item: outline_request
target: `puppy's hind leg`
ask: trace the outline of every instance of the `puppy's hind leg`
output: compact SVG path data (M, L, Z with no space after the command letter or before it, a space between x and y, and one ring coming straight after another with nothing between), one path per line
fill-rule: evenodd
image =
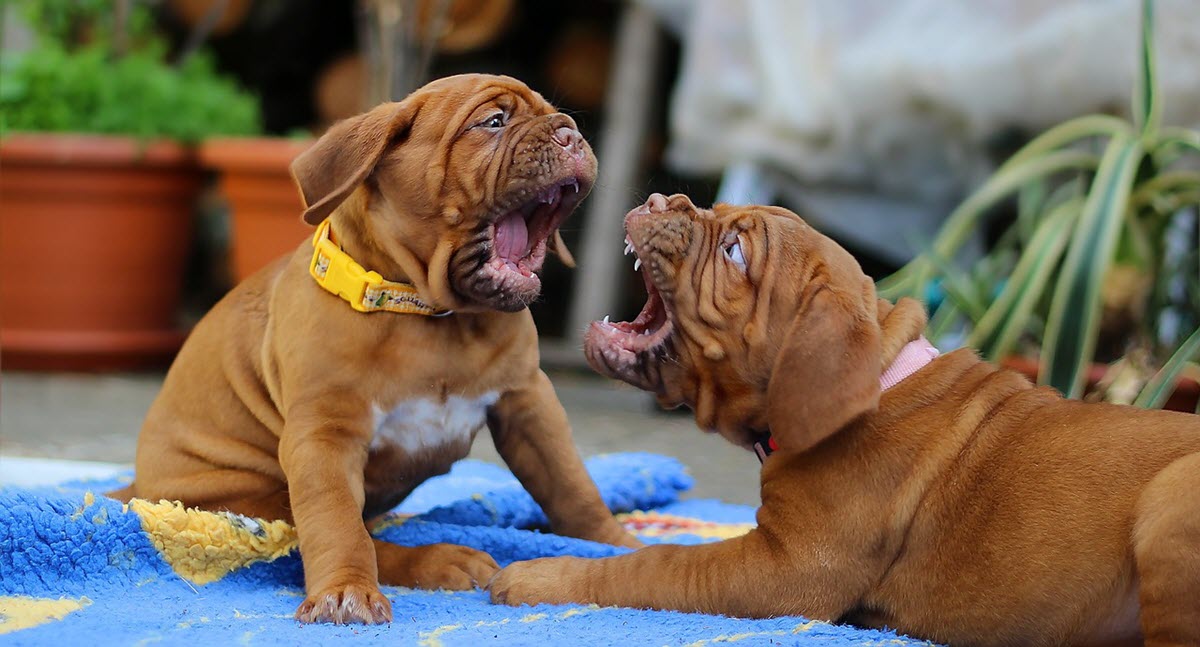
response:
M1133 540L1133 548L1140 581L1141 624L1146 645L1155 647L1200 645L1200 453L1193 453L1174 461L1153 478L1140 495L1135 513Z

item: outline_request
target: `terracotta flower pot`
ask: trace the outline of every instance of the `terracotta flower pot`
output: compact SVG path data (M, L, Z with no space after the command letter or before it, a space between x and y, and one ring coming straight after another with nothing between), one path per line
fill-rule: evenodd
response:
M234 279L239 282L282 255L291 252L304 240L312 236L313 229L302 221L303 204L298 189L289 173L289 166L294 157L312 145L312 140L298 140L278 138L215 138L204 142L200 149L200 159L204 165L219 171L221 192L230 205L232 240L231 260Z
M190 150L169 141L140 142L132 138L66 134L20 134L0 141L0 328L0 351L5 369L64 370L126 369L165 364L177 350L184 335L177 324L185 261L191 239L193 206L203 178Z
M1168 410L1194 413L1200 400L1200 384L1190 379L1180 378L1177 382L1174 390L1162 408ZM1003 367L1017 371L1036 383L1039 373L1039 363L1037 359L1023 356L1012 356L1000 362ZM1096 387L1105 376L1109 366L1101 364L1091 364L1088 369L1086 381L1086 391L1090 391Z

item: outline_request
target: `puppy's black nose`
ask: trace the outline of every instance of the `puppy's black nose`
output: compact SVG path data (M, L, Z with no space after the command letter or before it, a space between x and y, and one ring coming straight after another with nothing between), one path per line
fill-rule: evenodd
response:
M582 135L575 128L563 126L556 129L551 137L556 143L565 148L574 152L579 150L583 141Z

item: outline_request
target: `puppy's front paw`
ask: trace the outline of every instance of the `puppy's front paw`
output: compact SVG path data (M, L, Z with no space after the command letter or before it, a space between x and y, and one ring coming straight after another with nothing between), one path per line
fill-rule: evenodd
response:
M488 585L492 603L514 606L544 603L557 604L591 602L582 593L580 578L586 560L569 557L555 557L513 563L501 570Z
M499 570L499 566L491 556L486 553L464 546L443 543L410 548L400 548L399 551L412 551L408 554L398 553L400 557L394 560L380 559L380 581L386 584L433 590L468 590L485 585Z
M392 619L392 609L389 601L375 585L351 585L328 587L320 591L310 593L294 614L297 620L308 623L322 623L349 624L353 623L368 624L390 623Z

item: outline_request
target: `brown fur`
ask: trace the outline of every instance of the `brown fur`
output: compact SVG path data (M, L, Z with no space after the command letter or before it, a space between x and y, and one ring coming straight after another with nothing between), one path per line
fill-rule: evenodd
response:
M1200 644L1200 420L1194 415L1074 401L980 360L970 349L947 353L881 395L879 376L902 346L920 335L926 315L913 300L892 304L876 298L872 283L849 254L786 210L764 207L697 209L685 196L655 197L628 217L626 230L666 298L672 322L671 355L656 379L632 380L669 403L695 407L698 423L744 445L768 427L781 448L763 464L757 528L741 538L700 546L652 546L621 557L596 560L557 558L512 564L491 581L492 600L512 604L546 602L592 603L760 617L790 614L898 630L911 635L958 645ZM745 272L721 259L721 243L740 231L747 264Z
M307 272L313 249L309 242L232 290L197 326L179 354L147 416L138 444L135 484L115 496L178 500L188 505L296 523L308 594L296 614L303 621L380 622L391 620L391 610L377 583L461 590L485 582L499 568L487 553L446 544L409 548L371 540L363 520L392 508L425 479L444 472L468 452L473 435L411 454L396 444L373 446L373 407L388 411L398 403L420 398L444 404L449 396L468 397L497 392L486 419L500 455L543 508L557 531L598 541L637 546L607 511L572 445L567 418L538 362L537 334L526 304L532 296L498 290L485 299L470 292L483 287L464 254L487 249L488 219L546 182L574 172L583 184L577 203L595 178L595 160L582 137L569 148L553 140L553 133L575 125L518 80L472 74L434 82L399 103L387 104L336 125L292 166L314 224L329 216L339 243L356 261L392 280L412 282L426 301L456 313L440 318L384 312L363 314L317 285ZM504 129L487 131L468 127L501 108L510 116Z

